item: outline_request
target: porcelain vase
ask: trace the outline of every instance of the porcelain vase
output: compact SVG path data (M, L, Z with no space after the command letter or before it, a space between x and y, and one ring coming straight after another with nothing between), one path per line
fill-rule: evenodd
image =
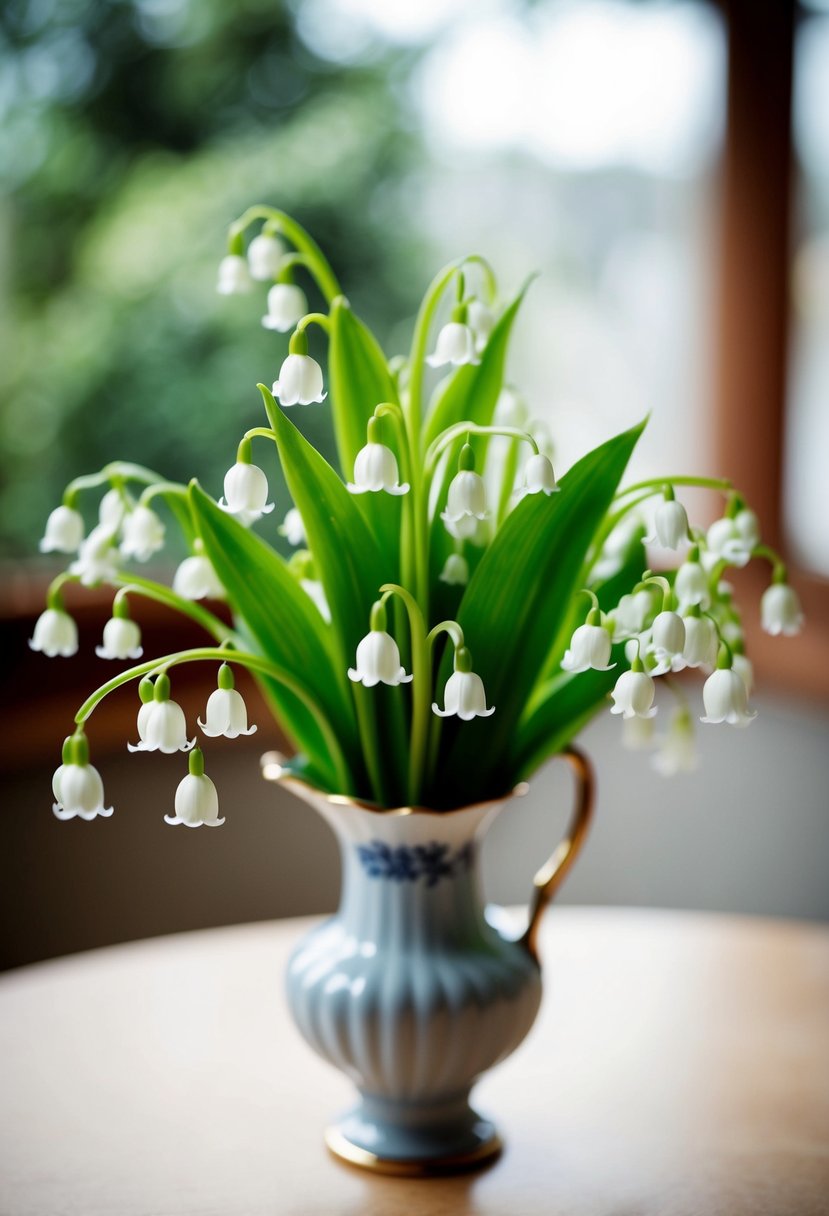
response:
M335 1154L354 1164L387 1173L425 1174L474 1168L497 1156L502 1144L493 1124L474 1110L468 1099L475 1079L509 1055L522 1042L536 1017L541 998L541 969L535 942L541 913L572 863L587 831L592 805L592 772L583 754L570 750L564 754L575 770L580 785L574 817L566 837L535 877L527 929L517 939L496 929L497 910L483 905L479 866L482 837L503 807L527 790L523 786L503 798L447 812L410 808L383 810L342 797L326 795L288 774L276 752L263 757L263 775L282 784L320 813L336 834L343 862L340 910L299 942L290 959L287 976L287 998L297 1026L310 1046L354 1081L360 1099L326 1131L326 1144Z

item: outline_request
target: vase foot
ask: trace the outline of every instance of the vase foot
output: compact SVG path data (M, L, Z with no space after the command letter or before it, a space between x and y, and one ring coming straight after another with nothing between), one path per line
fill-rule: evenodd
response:
M398 1106L366 1098L354 1109L325 1131L325 1143L333 1155L352 1165L377 1173L422 1177L466 1172L485 1167L499 1157L503 1146L493 1124L476 1113L465 1100L449 1113L443 1108L438 1119L430 1117L433 1113L425 1108Z

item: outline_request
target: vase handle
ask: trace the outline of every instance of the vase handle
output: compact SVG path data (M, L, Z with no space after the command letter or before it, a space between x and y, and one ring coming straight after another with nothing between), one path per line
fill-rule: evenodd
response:
M567 832L547 861L536 873L533 880L534 888L530 907L528 927L520 940L535 961L540 965L537 944L537 939L543 912L558 890L580 851L586 837L593 814L595 787L594 770L588 757L580 750L571 746L560 753L573 769L577 783L577 801Z

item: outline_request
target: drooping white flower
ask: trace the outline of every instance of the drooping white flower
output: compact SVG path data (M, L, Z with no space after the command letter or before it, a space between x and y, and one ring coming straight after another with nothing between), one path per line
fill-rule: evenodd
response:
M731 668L718 668L708 678L703 687L703 699L706 715L700 719L703 723L716 724L724 722L738 726L747 726L756 716L756 711L752 712L748 710L746 685L740 675Z
M105 624L103 634L103 645L96 647L96 653L100 658L117 660L134 659L140 657L143 652L141 644L141 634L139 626L136 622L128 618L115 615Z
M751 695L753 689L754 679L753 663L744 653L734 652L732 660L732 668L741 678L745 686L747 696Z
M99 583L113 582L118 574L120 555L115 539L115 534L109 525L99 524L93 529L82 543L76 560L70 564L69 572L78 576L83 586L93 586Z
M171 816L165 815L163 820L170 825L183 825L193 828L204 826L214 827L224 825L225 819L218 816L218 797L215 785L210 778L205 775L202 751L195 747L188 759L188 774L178 785L175 796L175 814Z
M649 543L657 543L666 548L674 550L678 549L683 541L688 538L689 526L687 514L683 505L674 499L661 501L655 510L653 532L645 539Z
M283 407L321 402L326 398L327 394L323 389L323 376L321 368L317 362L307 354L289 353L282 364L278 378L273 384L272 391L274 396Z
M153 701L143 705L139 715L139 741L136 745L128 744L128 751L153 751L158 750L168 754L178 751L188 751L195 745L195 739L188 741L185 715L180 706L169 698L170 682L165 673L156 678Z
M736 567L743 567L749 562L754 548L760 543L760 532L758 520L753 510L743 509L733 518L723 518L716 521L709 528L706 537L706 543L709 554L714 556L718 560L724 560Z
M113 534L117 533L131 504L123 491L117 488L112 488L103 495L99 505L99 524Z
M76 624L72 617L62 609L49 607L39 617L35 624L32 637L29 641L29 646L33 651L40 652L50 657L60 656L69 657L78 652L78 633Z
M358 643L356 654L356 668L348 668L349 679L370 688L380 682L392 686L410 682L413 678L411 674L406 674L401 662L397 643L385 630L372 628L368 634Z
M112 815L113 807L104 808L104 795L102 781L97 769L88 763L88 746L85 736L77 735L66 740L63 750L62 762L53 776L52 788L55 799L52 811L58 819L65 820L77 817L90 821L99 816L108 817Z
M123 522L123 534L120 549L123 556L132 557L139 561L146 561L164 546L165 527L159 516L148 506L140 504L127 515Z
M247 261L242 255L228 254L220 262L218 272L217 291L221 294L241 294L249 292L253 285Z
M307 544L307 538L303 521L300 512L296 507L292 507L286 514L282 524L278 529L292 547Z
M218 676L218 687L211 693L206 706L206 721L198 720L198 724L205 735L212 737L222 736L233 738L254 733L257 729L256 724L248 728L247 711L242 695L235 689L232 669L226 664L221 665Z
M652 708L655 691L654 682L650 675L644 671L640 660L634 660L633 668L620 675L611 694L614 702L610 712L614 714L621 714L626 718L636 717L650 718L656 714L656 707Z
M610 632L597 622L592 611L586 623L576 628L561 663L562 669L572 673L579 673L590 669L606 671L611 669L617 665L609 663L612 642Z
M442 327L438 334L435 352L427 357L426 362L431 366L436 368L449 364L456 366L467 364L476 364L480 361L477 354L475 334L468 324L454 320Z
M391 449L384 444L376 442L368 442L357 454L354 465L354 481L348 483L347 488L352 494L383 491L396 496L407 493L409 489L408 483L400 484L397 460Z
M683 650L684 664L689 667L712 666L716 663L719 641L716 627L711 619L707 617L689 615L685 617L685 644Z
M653 745L655 734L655 724L652 717L646 718L635 716L622 718L622 744L625 749L633 751L647 750Z
M184 559L177 568L173 580L173 590L185 599L196 601L204 598L217 599L224 599L224 588L210 560L203 553L197 553Z
M677 571L674 586L674 590L681 607L686 607L697 604L704 608L710 604L710 595L707 576L703 567L698 560L689 559L682 564Z
M314 603L323 619L327 623L331 622L331 612L322 582L316 579L306 578L300 578L299 584L302 589Z
M611 615L614 625L614 642L641 634L653 609L653 595L645 589L633 593L624 595Z
M469 580L469 566L467 560L459 552L448 555L438 579L450 586L462 586L467 584Z
M552 463L547 456L537 453L529 458L524 469L524 482L516 494L519 499L528 494L542 493L547 496L551 495L559 490L555 477Z
M278 283L269 289L267 300L268 311L262 318L262 325L266 328L280 332L291 331L308 311L308 302L304 292L299 286L287 283Z
M496 315L493 309L477 299L471 299L467 305L467 323L475 336L476 348L479 354L484 348L496 323Z
M432 704L433 713L441 717L456 716L465 721L471 720L476 717L489 717L496 711L494 706L487 707L485 690L481 677L471 670L471 658L468 651L464 646L455 651L455 669L447 681L444 691L444 709L440 708L436 702Z
M79 548L84 536L84 522L80 512L68 506L62 505L53 510L48 517L43 538L39 542L40 552L50 552L73 553Z
M649 651L657 661L652 674L659 675L671 671L679 671L685 667L684 650L686 639L686 628L682 617L673 611L663 610L656 617L651 628L651 640Z
M793 636L800 632L804 619L798 596L794 589L786 583L772 583L763 594L761 601L761 621L763 630L774 636L780 635Z
M459 458L459 470L452 479L448 490L447 505L441 515L448 532L457 539L471 538L476 531L478 522L484 520L488 515L485 484L481 476L474 471L474 457L470 445L464 445Z
M279 271L281 264L286 252L284 244L278 237L268 233L259 233L250 243L247 253L247 261L250 277L259 281L265 281L275 278Z
M226 474L224 480L224 496L218 503L220 508L234 515L241 523L248 525L274 510L274 503L267 503L268 491L267 477L261 468L251 463L237 461Z
M652 758L651 763L654 770L667 777L693 771L697 766L697 757L694 730L690 714L684 706L675 711L670 720L667 732L661 740L659 749Z

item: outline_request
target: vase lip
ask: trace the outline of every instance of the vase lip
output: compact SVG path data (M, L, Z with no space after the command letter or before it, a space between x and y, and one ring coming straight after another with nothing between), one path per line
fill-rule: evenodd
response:
M404 806L388 808L346 795L328 793L314 786L286 769L285 764L286 758L280 751L272 750L262 755L260 761L263 779L284 785L289 788L295 787L300 797L311 795L324 801L331 806L352 807L385 817L407 817L418 815L442 818L466 812L494 807L514 798L523 797L529 790L529 784L522 781L500 796L445 810L440 810L419 806Z

